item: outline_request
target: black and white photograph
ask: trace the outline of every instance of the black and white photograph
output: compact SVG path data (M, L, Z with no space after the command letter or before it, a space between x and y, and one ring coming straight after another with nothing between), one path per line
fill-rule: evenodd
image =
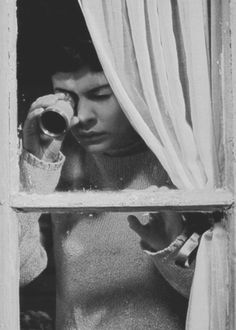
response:
M0 123L0 330L236 330L236 209L236 156L236 0L0 0L0 94L2 119Z

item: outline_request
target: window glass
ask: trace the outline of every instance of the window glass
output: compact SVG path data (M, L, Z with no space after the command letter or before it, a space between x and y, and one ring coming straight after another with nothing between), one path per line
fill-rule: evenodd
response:
M222 220L221 213L212 215L202 212L185 214L169 211L152 213L148 212L97 212L87 210L83 212L72 212L68 208L67 212L50 214L29 213L19 214L21 229L20 239L21 263L21 326L23 330L35 327L49 329L83 328L115 329L118 324L121 329L169 328L175 330L184 329L188 297L195 264L196 251L202 233L211 227L214 221ZM47 194L57 191L68 191L142 189L155 186L164 190L176 188L159 161L129 122L111 88L99 62L78 6L77 1L55 1L25 1L18 1L18 21L19 27L17 76L18 80L19 126L23 126L23 151L20 159L22 190L33 193ZM56 294L58 310L55 317ZM187 125L191 122L190 117L186 121Z
M18 48L18 75L19 125L24 126L24 134L23 144L26 151L21 164L23 185L25 191L50 193L56 189L62 191L88 189L102 190L139 189L144 189L152 185L174 188L174 186L160 163L131 125L122 110L102 70L78 5L76 1L71 1L66 5L61 1L56 4L52 1L25 1L18 2L18 19L19 25ZM43 181L51 188L41 190L35 187ZM67 158L58 155L60 150ZM55 163L50 165L46 163Z
M196 248L191 250L188 261L188 267L181 265L182 254L179 262L177 257L188 235L194 233L197 225L199 235L210 226L209 216L203 213L186 213L180 216L171 212L160 213L134 212L130 213L120 212L116 213L108 212L99 213L91 212L84 213L40 215L36 213L18 214L21 225L20 246L21 260L21 289L20 293L21 329L30 329L33 325L37 328L53 329L56 321L55 313L56 295L65 301L69 299L75 302L77 307L66 313L58 310L57 320L63 317L60 322L75 322L72 324L78 326L78 318L82 310L86 310L86 318L82 322L98 322L94 317L94 313L99 314L103 322L108 322L112 327L116 321L124 328L129 325L130 319L141 329L145 326L164 322L174 329L183 329L187 307L187 298L189 294L195 263ZM167 223L173 225L178 224L175 231L169 236L165 230L167 222L172 216L171 222ZM180 220L184 216L187 222L192 224L188 227L189 233L183 230ZM40 234L38 228L38 217L40 226ZM155 312L158 307L159 313Z

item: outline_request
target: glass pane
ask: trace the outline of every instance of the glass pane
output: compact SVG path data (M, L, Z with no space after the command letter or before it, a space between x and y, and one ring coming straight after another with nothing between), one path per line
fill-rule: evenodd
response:
M171 213L160 214L137 212L127 221L128 213L115 213L108 212L99 214L91 213L42 215L38 221L39 214L17 214L21 221L20 249L21 255L21 329L53 329L53 325L58 329L65 329L68 324L76 330L82 322L84 327L91 328L91 324L104 328L114 329L117 323L121 329L129 329L131 324L137 329L153 328L163 322L171 329L175 330L184 328L188 297L194 268L197 245L189 257L189 267L185 268L177 263L178 252L194 230L193 225L199 224L198 229L199 235L210 226L209 217L202 213L195 214L189 213L184 214L186 221L191 223L188 234L181 227L178 216ZM166 235L164 228L170 215L174 216L171 223L179 223L178 231L171 235ZM55 307L56 299L58 308L56 314Z
M206 98L198 97L194 100L201 103L202 99L211 105L208 79L204 79L204 85L189 78L181 60L175 63L176 72L180 71L178 78L179 95L187 108L183 113L181 125L176 114L173 122L172 113L167 111L169 98L164 99L168 92L159 95L161 82L155 80L159 105L150 109L162 108L161 116L149 114L154 123L147 133L146 126L149 120L145 117L150 95L140 74L141 82L139 93L129 81L128 86L132 93L134 106L141 107L142 120L135 120L126 108L115 84L105 76L90 39L76 1L18 1L19 34L18 45L18 71L19 125L24 123L24 149L21 165L22 188L28 192L47 194L55 191L144 189L153 186L163 188L203 188L209 178L210 185L220 185L217 169L211 161L215 158L203 144L211 142L211 132L199 124L194 126L191 105L191 91L209 92ZM187 268L185 262L176 262L176 237L183 234L177 241L183 243L197 231L196 247L202 232L210 228L213 222L222 218L222 214L216 215L209 221L207 213L186 215L169 212L152 215L148 212L136 214L127 221L129 213L93 212L69 212L51 215L52 223L46 215L40 221L42 229L46 223L45 236L53 237L50 243L41 236L42 244L46 245L48 256L54 255L55 269L49 260L48 267L39 278L35 279L46 266L46 253L40 242L37 214L22 215L24 231L21 240L21 274L26 282L37 281L22 289L22 328L27 327L27 322L36 322L38 326L52 327L56 321L56 329L97 327L103 329L119 327L140 329L162 327L175 330L184 328L187 303L186 278L191 281L191 268L194 264L196 248ZM176 50L177 55L190 55L192 49L182 48L186 36L191 29L185 28L189 22L183 8L170 1L173 11L169 11L168 20L173 18L174 30L171 35L177 43ZM206 66L202 76L207 76L210 70L205 49L200 53L206 56L200 60ZM142 57L135 59L131 56L126 63L126 70L130 69L127 63L137 66ZM58 310L55 322L55 282L57 282ZM209 1L204 1L204 19L208 19ZM164 131L155 131L159 123L163 118L166 125ZM151 69L157 64L162 73L162 66L152 56ZM165 78L156 68L152 77ZM42 292L43 298L37 302L31 299L31 294L40 298ZM204 124L212 120L203 116L199 122ZM211 108L202 106L196 110L207 109L210 117ZM209 46L208 40L203 38L200 43ZM147 67L143 65L141 71L145 77ZM180 180L173 180L175 169L177 173ZM166 28L167 18L164 14L162 22ZM152 15L149 6L144 15ZM178 35L184 26L186 35ZM171 147L161 152L163 145ZM174 87L168 91L178 94ZM136 21L131 9L131 20ZM110 17L105 9L104 18ZM181 16L185 25L180 27ZM142 239L141 250L139 244L140 236ZM166 71L172 73L167 64ZM207 32L209 25L203 26ZM184 290L180 287L184 281Z
M32 329L43 329L47 330L54 329L55 315L56 291L55 270L53 252L53 244L51 222L50 215L45 214L40 216L38 224L37 220L39 216L38 214L32 214L28 217L22 214L17 215L21 220L20 251L21 278L20 297L20 320L21 330ZM39 240L39 234L40 232L41 244Z
M88 32L76 1L65 2L61 1L56 3L52 0L42 3L23 1L18 4L19 35L18 40L18 71L19 125L25 123L23 144L25 149L37 158L24 154L25 166L22 172L23 188L27 191L42 193L50 193L56 189L62 191L87 189L100 190L142 189L152 186L175 188L169 177L160 162L133 128L124 114L103 73L95 51L90 41ZM73 46L81 49L81 53L71 54ZM39 100L31 107L34 111L28 116L29 108L35 100ZM60 149L66 158L62 169L63 159L59 155ZM75 17L78 24L74 25Z

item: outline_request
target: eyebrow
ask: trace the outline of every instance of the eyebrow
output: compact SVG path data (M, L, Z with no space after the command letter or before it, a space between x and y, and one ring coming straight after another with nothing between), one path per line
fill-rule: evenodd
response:
M110 85L108 83L103 85L102 85L92 88L87 91L89 93L96 93L96 92L101 90L104 89L108 88L111 89Z
M86 93L95 93L103 89L109 88L110 89L111 89L110 85L108 84L109 83L105 84L92 88L87 91L84 92ZM56 86L55 91L64 93L68 93L72 95L71 96L76 98L78 97L77 94L70 90L65 89L58 87L57 88Z
M76 99L78 98L77 94L70 90L65 89L58 87L57 86L54 90L54 92L59 92L67 94L69 94L73 97L72 98Z

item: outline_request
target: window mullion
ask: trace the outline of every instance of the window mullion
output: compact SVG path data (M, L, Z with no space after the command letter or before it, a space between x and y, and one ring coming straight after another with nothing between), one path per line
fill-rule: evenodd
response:
M221 57L222 61L220 71L222 78L222 93L223 105L224 127L225 136L224 137L224 143L226 151L226 171L225 182L228 188L234 192L234 206L228 213L229 251L228 257L230 277L229 278L229 306L228 310L229 316L226 329L229 330L236 328L236 286L235 282L236 274L236 263L235 259L236 251L236 224L235 226L236 210L235 204L236 196L236 162L235 164L236 147L235 143L236 139L236 118L235 114L236 104L236 4L235 0L229 0L225 1L222 1L222 20L221 24L222 46L222 50Z
M226 80L226 92L228 89L228 96L226 93L225 98L229 99L229 109L231 109L231 116L226 123L226 130L228 130L227 124L231 126L230 127L231 138L229 135L231 150L231 154L229 150L229 154L228 180L232 182L234 191L234 200L236 200L236 157L235 159L236 151L236 117L235 113L236 105L236 0L230 0L230 14L226 20L226 25L225 30L228 32L225 37L227 43L227 37L228 39L228 57L224 58L227 64L227 60L230 64L230 74L229 72L230 81ZM236 253L236 226L235 222L236 216L236 207L234 204L234 207L229 214L229 226L230 240L229 261L230 277L229 281L230 285L229 290L230 294L229 299L229 311L230 315L229 324L229 329L236 329L236 285L235 281L236 277L236 261L235 257ZM227 90L227 81L230 85ZM232 120L231 125L229 122L230 119Z
M10 127L10 106L10 93L15 93L16 89L15 87L16 81L15 76L11 74L15 71L16 63L13 63L16 50L12 43L13 39L16 40L16 30L15 5L14 1L6 1L0 1L0 47L1 51L0 72L0 98L1 102L0 141L0 195L0 261L1 265L0 278L0 330L19 330L19 272L18 249L18 226L15 212L10 208L9 199L11 186L10 171L11 165L14 161L17 165L15 155L12 159L10 155L10 140L12 145L16 142L11 140ZM13 112L17 112L16 104Z
M16 209L27 212L34 211L44 212L85 211L122 211L126 212L131 211L158 211L166 209L171 209L179 211L210 211L227 209L233 204L233 196L231 192L225 190L205 191L197 191L165 190L148 189L144 190L131 190L99 192L92 191L84 192L59 192L47 195L31 194L22 193L11 196L11 206Z

